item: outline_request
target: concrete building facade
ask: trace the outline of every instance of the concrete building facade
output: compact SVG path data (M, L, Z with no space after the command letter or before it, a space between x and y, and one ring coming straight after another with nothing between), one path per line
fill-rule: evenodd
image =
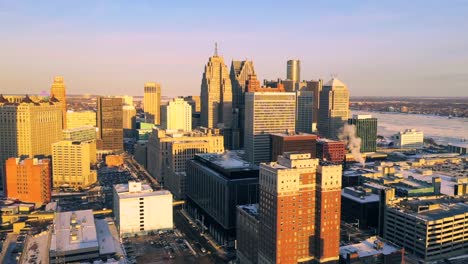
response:
M97 174L95 170L91 170L91 164L95 163L96 157L95 149L93 149L94 141L61 141L52 144L53 182L53 187L56 188L61 187L84 188L96 182L97 180Z
M95 111L67 111L67 129L71 129L84 126L91 126L95 127L97 126L97 122L96 120L97 116Z
M283 133L295 131L295 118L296 98L294 93L259 92L245 93L245 133L244 137L246 160L255 164L262 162L266 162L270 161L271 154L270 133Z
M119 232L122 237L132 236L136 234L146 234L151 231L166 230L173 230L173 215L172 194L166 190L154 191L149 185L138 182L128 182L128 184L120 184L114 185L114 211L115 219Z
M339 131L347 121L349 117L349 92L347 86L338 79L334 78L322 86L323 87L320 96L318 124L318 131L320 136L331 139L338 139Z
M5 175L5 161L11 157L27 157L46 156L51 155L51 144L62 140L62 105L57 101L34 101L28 96L23 97L19 102L12 103L0 95L0 167L1 185L3 190Z
M394 137L395 139L395 143L396 147L401 148L414 148L419 149L423 147L424 143L424 134L422 131L418 131L415 129L406 129L405 131L401 131L397 133Z
M191 131L192 129L192 108L189 103L188 103L182 98L174 98L165 105L161 105L161 128L166 130L170 130Z
M160 117L161 95L161 85L157 83L153 82L145 83L144 90L144 94L143 107L145 112L145 116L146 122L155 124L160 125Z
M66 88L64 82L64 80L62 76L55 76L53 82L52 87L51 85L50 95L55 98L61 103L62 111L62 125L63 129L67 128L67 111L66 92Z
M171 163L177 163L183 165L182 161L186 158L185 154L180 156L176 153L183 147L183 143L179 143L178 147L172 148L171 145L176 142L207 142L208 148L207 152L214 153L224 153L224 139L218 129L209 129L201 127L190 132L168 131L158 128L153 128L152 134L150 135L147 146L147 155L148 172L160 182L164 184ZM171 154L174 159L174 161L168 159ZM200 148L204 151L205 147L204 146ZM191 148L189 143L187 149ZM180 161L177 157L181 157ZM184 150L180 150L184 153Z

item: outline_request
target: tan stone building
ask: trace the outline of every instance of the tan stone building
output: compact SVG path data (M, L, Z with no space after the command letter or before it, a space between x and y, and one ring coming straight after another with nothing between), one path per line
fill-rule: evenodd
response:
M152 134L150 135L147 147L147 161L149 173L159 181L163 183L165 182L168 171L171 171L171 168L180 172L185 164L183 160L187 160L187 157L191 157L193 153L200 151L206 151L212 153L220 153L224 152L224 140L218 129L199 128L190 132L168 131L158 128L153 128ZM187 150L194 146L194 144L199 144L195 149ZM176 143L174 147L172 145ZM172 154L172 160L170 158Z
M34 101L28 96L23 97L18 103L12 103L0 95L0 169L0 174L4 180L5 167L4 166L6 159L13 157L18 157L27 156L32 158L38 155L51 155L51 144L62 140L62 108L61 103L54 101L44 102L46 101Z
M55 76L53 82L50 92L51 97L55 97L62 105L62 120L63 128L65 129L67 124L66 120L67 114L66 90L64 80L62 76Z
M85 126L90 126L97 127L96 116L97 118L96 113L95 111L67 111L67 119L66 117L67 124L67 128L71 129L80 127Z
M161 106L161 129L171 130L192 131L192 108L189 103L182 98L174 98L165 105Z
M93 162L92 157L96 157L95 149L93 150L93 141L62 141L52 144L53 179L53 188L63 187L84 188L96 182L97 178L97 174L95 170L91 170L91 165Z
M216 50L215 53L209 60L205 67L201 85L201 125L208 128L223 127L230 127L232 122L232 90L231 81L229 75L229 71L224 61L223 57L219 56L218 55Z
M157 83L153 82L147 82L144 87L144 97L143 106L145 113L146 122L160 125L160 117L161 95L161 85Z
M320 136L332 139L338 139L339 130L346 124L350 114L349 107L349 97L350 95L347 87L344 83L334 77L332 80L323 85L320 95L318 127L318 131Z

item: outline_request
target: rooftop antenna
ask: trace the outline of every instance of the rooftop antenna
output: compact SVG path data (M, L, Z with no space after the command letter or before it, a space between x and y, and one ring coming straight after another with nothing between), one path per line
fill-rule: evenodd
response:
M214 56L218 56L218 46L216 41L215 43L215 47Z

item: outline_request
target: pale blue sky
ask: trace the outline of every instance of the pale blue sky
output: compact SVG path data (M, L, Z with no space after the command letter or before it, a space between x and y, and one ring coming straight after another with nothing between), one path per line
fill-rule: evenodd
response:
M38 93L49 88L54 75L64 75L69 93L120 94L142 95L144 82L155 81L163 84L163 96L198 94L204 65L212 54L215 40L219 43L219 51L229 66L232 59L253 59L259 79L285 78L286 59L299 58L302 62L302 79L329 79L333 73L348 85L352 95L468 96L468 1L240 1L8 1L0 0L0 93Z

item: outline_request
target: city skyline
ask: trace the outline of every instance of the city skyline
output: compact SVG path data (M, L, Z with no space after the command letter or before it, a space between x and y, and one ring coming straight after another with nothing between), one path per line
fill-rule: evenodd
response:
M301 59L301 79L330 79L331 74L346 81L355 96L388 96L392 95L413 96L468 96L466 65L468 53L465 49L468 38L461 33L467 31L467 4L460 1L450 6L435 2L405 3L401 2L383 3L362 2L352 4L340 1L333 6L322 3L304 3L300 1L267 5L263 2L250 4L247 10L242 9L242 4L187 3L182 7L156 3L121 4L103 1L96 5L90 2L40 3L15 1L14 3L0 3L0 23L9 26L0 28L0 33L6 37L2 45L0 69L3 73L0 79L3 94L37 94L49 90L53 76L60 75L67 79L68 94L121 94L142 95L142 85L149 81L161 82L163 96L198 95L200 90L200 77L204 63L213 53L215 41L219 43L219 53L228 65L233 60L250 60L254 62L259 80L267 79L286 78L286 60ZM291 13L295 13L288 19L274 19L274 14Z

